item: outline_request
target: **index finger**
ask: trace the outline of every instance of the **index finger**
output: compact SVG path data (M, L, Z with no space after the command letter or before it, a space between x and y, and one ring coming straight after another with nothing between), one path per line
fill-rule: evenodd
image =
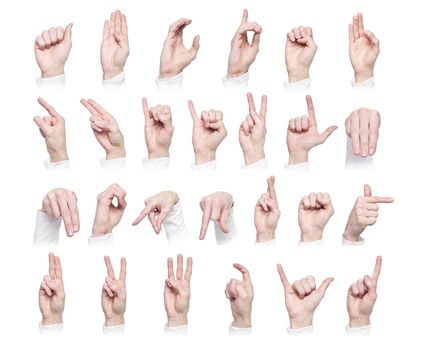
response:
M55 264L55 268L56 278L62 280L62 269L60 259L58 256L55 256L54 259Z
M263 95L261 101L261 106L260 113L259 113L262 118L264 118L266 117L267 109L267 96L265 95Z
M100 114L109 114L102 106L95 101L91 99L90 100L89 98L87 102L93 106Z
M188 102L188 106L193 120L193 122L195 125L200 122L193 103L190 99Z
M247 97L249 109L249 114L252 116L256 114L256 110L253 98L253 95L251 93L247 93Z
M381 270L382 261L382 257L381 256L377 256L374 269L372 276L372 278L376 281L378 280Z
M392 203L394 200L394 198L390 197L384 197L375 196L367 198L367 201L370 203Z
M268 194L271 199L277 199L274 183L275 183L275 178L276 177L272 176L268 179L267 178L268 186Z
M192 273L193 258L189 257L188 256L186 266L186 270L184 275L184 279L189 282L190 282Z
M207 201L203 210L202 222L200 234L200 239L203 240L206 234L207 230L211 215L212 207L211 203L208 201Z
M55 278L56 273L55 266L54 254L53 253L49 253L49 275L51 278Z
M154 206L152 203L150 203L145 206L145 207L141 212L137 218L134 221L132 225L138 225L152 210Z
M243 276L243 281L245 281L251 283L250 273L249 272L247 268L240 264L236 263L234 263L233 266L235 268L241 272Z
M119 276L119 280L124 281L125 281L126 277L126 260L123 256L121 259L120 272Z
M147 100L144 96L142 99L142 104L144 115L146 119L150 118L150 113Z
M108 275L111 279L115 280L115 276L112 264L111 265L111 261L109 257L110 256L105 256L104 259L106 266Z
M277 264L277 269L282 283L285 288L287 288L291 287L290 283L285 273L281 264Z
M59 113L50 105L43 99L42 98L38 98L38 100L37 100L42 107L52 116L58 118L60 118L61 117Z
M87 100L83 99L80 100L80 101L83 106L86 107L86 108L92 115L96 116L100 116L100 114Z
M306 98L308 113L309 118L311 119L312 123L316 125L315 112L313 103L312 99L310 95L307 95Z
M170 279L175 279L174 275L173 264L173 260L172 258L168 258L167 261L168 277Z
M181 18L170 25L169 30L169 34L173 34L175 35L177 31L178 31L184 28L181 27L184 27L190 24L191 23L191 19Z
M244 9L243 12L241 24L246 23L247 23L248 17L248 13L247 9Z

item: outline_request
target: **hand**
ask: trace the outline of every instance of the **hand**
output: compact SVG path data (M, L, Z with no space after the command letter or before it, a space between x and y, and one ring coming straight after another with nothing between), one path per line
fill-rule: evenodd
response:
M178 195L174 192L168 191L164 191L146 199L145 202L145 208L141 211L140 215L136 218L132 225L134 226L139 224L147 215L152 226L156 233L159 234L162 228L162 224L167 215L170 213L174 205L178 203L179 199Z
M192 273L192 267L193 261L191 257L187 258L185 274L183 279L183 256L178 253L177 260L176 279L175 277L173 267L173 259L169 257L167 261L168 271L168 277L165 282L164 295L164 303L168 321L167 325L170 327L175 327L187 325L188 321L187 316L189 310L190 298L190 281Z
M254 163L265 158L264 146L265 142L266 130L267 95L262 95L261 108L258 115L256 110L252 94L248 92L247 97L249 108L249 113L246 118L241 124L239 132L239 140L244 156L246 165Z
M97 205L95 217L92 230L92 237L102 236L112 232L113 228L120 222L127 204L125 199L126 193L121 186L117 184L113 184L97 196ZM117 205L112 204L115 197L117 198Z
M370 324L370 317L377 298L377 294L376 291L378 279L381 271L382 260L382 256L377 256L374 271L371 277L369 275L365 275L363 279L360 279L351 285L348 291L347 300L347 307L349 318L349 327L354 328L362 327Z
M232 325L233 326L239 328L251 328L251 322L252 304L254 296L253 287L248 269L240 264L236 263L232 265L243 274L243 281L232 278L226 287L225 292L226 297L230 300L232 314L234 319Z
M142 100L144 116L145 116L145 137L148 150L148 159L154 159L164 157L169 157L169 148L171 144L174 129L172 125L172 116L170 107L166 105L165 106L159 105L149 109L147 99L143 98Z
M248 11L244 9L241 23L236 32L231 42L231 48L228 62L227 77L235 77L240 76L248 72L250 66L254 61L259 50L259 45L260 35L262 32L262 27L255 22L247 22L248 18ZM247 32L254 32L251 44L248 40Z
M303 80L309 78L309 70L316 52L317 50L317 46L314 41L313 38L312 28L301 26L297 28L293 28L291 32L288 32L286 41L285 52L285 59L289 82L291 83Z
M41 284L39 292L39 306L42 316L42 325L51 325L64 323L62 317L65 304L65 294L60 260L58 256L54 256L51 252L49 255L49 274L45 276L43 281Z
M80 228L79 213L77 205L77 198L74 192L61 188L57 188L48 192L43 199L42 204L42 208L41 210L51 217L57 219L62 218L64 223L66 232L69 237L73 236Z
M271 176L267 181L268 185L267 193L262 194L255 207L254 221L256 229L256 242L264 242L269 241L275 239L275 232L279 219L281 213L279 209L276 193L274 185L275 181L275 177Z
M109 160L117 158L125 157L126 155L124 144L124 138L115 119L101 106L93 100L90 99L86 100L81 98L81 103L85 106L92 115L89 119L91 123L91 127L96 138L99 143L106 151L106 160Z
M196 165L215 160L216 150L220 144L227 135L227 132L223 123L223 113L218 110L201 111L201 118L200 120L196 112L192 101L188 101L188 104L193 121L193 130L192 139L195 156L195 161Z
M326 278L317 289L316 286L314 277L308 276L291 284L290 284L282 267L279 263L277 269L285 291L285 301L290 320L290 327L293 329L302 328L313 325L313 316L316 309L325 295L326 290L334 279L335 278Z
M193 21L190 19L182 18L170 25L168 35L164 43L160 61L160 71L159 78L165 78L174 76L179 74L195 59L200 46L200 36L198 35L194 37L192 46L190 49L186 49L183 42L183 29Z
M364 196L358 197L348 219L343 236L345 240L357 242L361 240L360 236L367 226L371 226L375 224L377 220L379 207L377 203L391 203L395 200L390 197L384 197L372 196L372 192L369 185L364 185Z
M299 204L298 215L298 220L301 232L301 242L310 242L320 240L322 239L323 231L334 212L334 211L329 193L322 193L310 193L309 196L304 196Z
M61 27L53 28L43 31L41 35L37 36L34 47L36 61L40 69L42 78L48 78L64 74L64 67L70 52L72 45L71 37L72 35L72 22L66 26L65 30Z
M128 29L125 15L118 10L110 14L110 22L106 20L104 23L103 38L101 45L101 63L103 71L103 79L106 80L111 79L122 72L126 62L127 57L129 56L129 52Z
M287 142L289 154L289 164L295 164L304 162L308 162L308 153L312 148L325 142L328 137L337 129L337 126L328 127L325 131L320 134L318 130L312 98L308 95L306 99L308 110L308 116L297 117L296 119L291 119L289 123L287 134Z
M54 163L70 159L68 157L66 144L65 119L51 106L47 102L41 98L38 98L39 104L46 109L49 115L42 118L38 116L34 116L34 121L39 128L41 134L45 139L47 150L50 156L50 162Z
M352 150L354 155L365 157L374 155L376 150L380 124L380 115L378 111L361 108L361 109L353 111L345 121L346 134L352 141Z
M379 41L372 32L364 30L363 17L361 13L359 13L353 17L353 24L349 24L349 53L350 59L355 75L355 82L362 82L367 80L374 75L374 67L380 51L379 45Z
M109 256L105 256L104 259L106 266L108 275L103 286L101 299L102 307L105 317L105 324L107 327L111 327L124 324L124 315L126 308L126 298L127 298L125 281L126 277L126 259L121 257L121 263L119 279L115 279L115 274Z

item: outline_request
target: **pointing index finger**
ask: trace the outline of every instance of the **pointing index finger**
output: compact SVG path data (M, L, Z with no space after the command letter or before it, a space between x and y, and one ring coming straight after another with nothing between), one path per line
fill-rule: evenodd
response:
M193 103L190 99L188 102L188 106L193 120L193 124L196 125L200 122Z
M272 176L268 179L267 178L268 186L268 193L271 199L276 199L276 193L274 183L275 185L275 178L276 177Z
M374 197L369 197L368 202L371 203L392 203L394 202L394 198L390 197L386 197L372 196Z
M309 118L313 125L317 125L316 124L315 112L313 103L312 99L310 95L307 95L306 98L308 113Z
M41 106L46 109L46 110L50 115L54 117L59 118L61 117L59 113L50 105L43 99L42 98L38 98L38 101Z
M286 288L290 288L291 286L291 285L285 273L281 264L277 264L277 269L280 276L281 281L284 287Z
M245 281L251 283L251 281L250 274L248 269L242 265L237 263L234 263L233 266L235 268L241 272L243 276L243 281Z
M120 270L119 278L121 281L125 281L126 277L126 260L123 256L121 259L121 263Z
M107 269L108 276L112 279L115 280L115 276L112 264L111 263L109 256L105 256L104 259Z
M378 280L381 270L382 262L382 258L381 256L377 256L374 269L372 276L372 278L376 281Z

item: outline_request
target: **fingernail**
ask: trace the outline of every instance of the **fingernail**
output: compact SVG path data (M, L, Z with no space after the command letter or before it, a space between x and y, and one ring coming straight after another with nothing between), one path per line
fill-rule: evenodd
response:
M369 151L369 155L373 155L375 150L372 148L370 148Z
M355 155L359 155L360 151L359 153L359 149L355 149L354 152Z
M367 152L365 150L362 152L362 156L365 157L367 156Z
M74 227L74 232L77 232L78 231L78 227L76 224Z

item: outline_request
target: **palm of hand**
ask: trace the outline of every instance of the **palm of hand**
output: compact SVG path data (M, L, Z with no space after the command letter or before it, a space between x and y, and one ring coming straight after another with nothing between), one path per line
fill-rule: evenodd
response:
M103 290L102 297L102 307L106 317L112 317L118 315L123 315L125 311L126 307L126 292L125 281L121 280L116 280L112 282L116 285L116 295L111 297Z
M181 71L188 65L193 61L194 57L190 52L190 51L185 48L183 42L182 37L178 36L174 38L169 42L165 43L165 48L163 51L161 62L162 67L161 71L168 71L167 67L176 65L179 71Z
M108 123L108 126L100 132L93 129L94 134L96 138L103 148L107 151L112 151L116 148L122 147L122 140L123 138L115 119L109 115L105 114L101 116L102 120Z
M229 59L229 67L237 67L237 69L233 69L234 71L237 70L237 72L232 73L239 73L245 70L245 67L249 67L253 62L258 52L258 48L250 46L248 42L246 34L242 39L236 41L232 48Z
M251 308L253 299L253 288L250 282L242 281L241 284L238 284L238 288L243 288L243 294L243 298L239 295L235 299L230 301L231 303L231 309L234 316L242 317L248 313L250 313Z
M53 279L49 284L53 290L56 290L51 297L46 293L44 289L40 289L40 307L43 317L48 317L52 315L61 315L64 310L64 303L65 299L64 294L64 289L62 281L59 279Z
M373 66L376 60L379 53L379 50L377 46L373 45L371 41L366 37L360 37L362 38L356 39L355 43L351 44L349 52L351 61L355 71L359 71L364 68Z
M375 302L375 298L373 299L368 293L363 296L362 298L354 296L349 293L348 298L348 311L350 318L356 318L360 316L367 316L371 314Z
M194 127L193 138L193 144L195 152L211 151L214 152L222 141L223 139L221 133L217 130L205 127L202 121L202 124Z
M146 136L149 140L148 145L154 145L155 149L149 149L149 153L154 153L158 148L162 148L164 147L169 148L171 143L172 135L166 128L164 128L162 123L157 121L153 121L152 125L146 127Z
M299 150L308 151L319 143L319 134L316 125L310 125L308 131L299 133L288 130L287 138L287 142L289 151L297 151Z
M240 140L241 146L244 152L247 152L252 150L261 143L262 147L264 146L264 142L266 133L266 129L264 125L255 125L253 128L251 133L247 136L243 133L245 132L240 132Z
M289 71L298 68L300 65L308 68L311 64L315 53L312 49L305 45L296 42L292 42L288 40L286 46L286 64Z
M316 309L320 302L322 298L318 291L316 289L302 299L300 299L298 295L294 289L291 287L285 290L285 299L286 305L289 315L296 315L308 313L312 313Z
M168 318L176 317L180 314L185 314L189 311L190 291L190 282L186 280L174 280L173 282L176 288L170 287L167 282L165 286L164 296L165 306Z
M54 66L62 65L65 63L70 51L70 47L68 47L66 42L62 41L62 42L51 47L49 49L41 50L36 47L35 50L36 60L41 70L43 71Z
M317 230L323 230L325 226L329 219L328 215L324 209L318 209L306 210L301 208L299 211L299 220L300 228L302 232L314 232Z
M109 70L114 67L121 68L124 66L129 53L128 46L120 46L114 37L108 37L103 40L101 48L101 62L102 66L105 70Z
M263 206L257 205L255 209L255 215L254 219L255 227L257 227L257 230L262 232L270 232L274 231L277 224L280 215L279 212L271 211L272 210L264 211L262 207ZM277 205L278 205L276 201L274 200L270 200L272 201Z

